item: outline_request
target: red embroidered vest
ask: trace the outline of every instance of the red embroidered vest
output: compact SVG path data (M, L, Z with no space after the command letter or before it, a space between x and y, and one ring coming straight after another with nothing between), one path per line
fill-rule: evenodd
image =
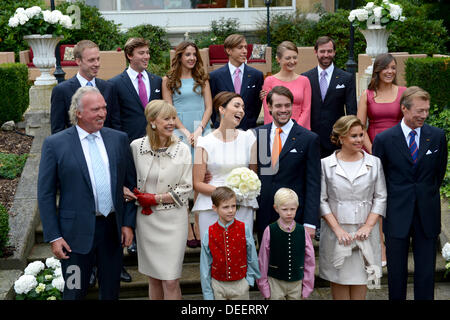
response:
M213 258L211 272L211 277L219 281L236 281L246 277L247 270L247 255L245 229L245 224L235 219L233 223L226 229L220 226L218 222L210 226L208 231L209 239L209 248Z

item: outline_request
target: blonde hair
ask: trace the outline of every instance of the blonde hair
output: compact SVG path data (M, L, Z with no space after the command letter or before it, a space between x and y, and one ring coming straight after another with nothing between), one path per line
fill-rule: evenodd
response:
M230 34L224 41L224 49L232 49L236 47L241 43L246 40L244 36L239 34Z
M99 48L97 44L90 40L80 40L75 46L73 50L74 59L78 59L82 60L82 54L85 49L90 48Z
M339 118L336 122L333 127L332 133L330 138L332 143L338 146L341 146L340 140L339 138L347 135L347 134L351 129L352 127L357 126L361 126L364 131L365 127L361 120L354 115L349 115L347 116L343 116Z
M278 207L292 201L294 201L298 207L299 204L298 195L297 196L296 192L289 188L281 188L279 189L278 189L274 196L274 204L277 208Z
M87 94L92 93L96 93L101 94L99 90L95 87L87 86L83 87L80 87L71 98L71 103L69 111L69 116L71 124L75 126L79 123L78 122L77 112L82 112L83 108L83 106L81 102L82 98Z
M177 116L177 111L173 105L164 100L153 100L147 104L145 111L145 115L147 122L146 132L149 139L150 145L153 150L156 150L160 148L167 147L177 142L178 140L173 134L167 144L168 145L162 145L162 144L156 131L157 130L152 128L151 122L158 118L159 116L163 118L168 117Z
M282 58L283 54L286 50L290 50L296 52L298 55L298 50L296 46L293 42L289 41L282 41L277 47L276 56L280 59Z

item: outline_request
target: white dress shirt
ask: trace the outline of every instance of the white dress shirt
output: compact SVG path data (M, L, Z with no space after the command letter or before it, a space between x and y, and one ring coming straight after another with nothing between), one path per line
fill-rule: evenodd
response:
M138 77L139 72L136 71L130 67L127 68L127 73L131 80L136 91L139 97ZM142 73L142 79L145 85L145 86L147 93L147 98L150 99L151 91L150 83L147 72L146 73L145 70Z
M234 74L236 70L237 69L239 68L241 72L240 72L239 76L242 84L243 79L243 75L244 71L245 63L242 63L238 68L234 66L234 65L229 62L228 61L228 66L230 71L231 77L231 78L234 85Z
M401 122L401 128L405 137L407 145L408 149L409 147L409 145L410 137L409 135L412 130L409 126L408 127L404 121L404 117ZM421 131L421 127L420 127L413 129L416 131L415 140L417 147L419 150L420 135Z
M318 70L318 80L320 84L321 72L324 70L326 70L327 74L326 77L327 83L327 87L329 87L331 80L332 75L334 70L334 65L332 62L331 65L326 69L322 69L319 64L317 68Z
M95 86L96 88L95 77L91 80L90 81L86 79L82 76L81 76L79 72L78 72L76 76L78 80L80 83L81 87L85 87L89 81L90 82L91 82L94 88Z

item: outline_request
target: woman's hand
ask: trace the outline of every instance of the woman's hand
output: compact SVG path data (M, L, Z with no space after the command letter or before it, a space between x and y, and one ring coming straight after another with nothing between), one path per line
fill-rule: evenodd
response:
M123 195L126 202L132 201L137 199L137 198L134 194L134 193L130 191L127 187L124 186L123 189Z
M198 137L202 135L203 130L201 126L200 126L192 133L190 138L189 141L194 148L197 142Z
M336 226L333 230L338 240L339 244L347 246L351 244L353 242L353 238L341 227L340 226Z
M261 90L259 95L260 99L260 100L264 100L265 97L267 93L267 91L263 90Z
M356 232L355 237L356 239L362 241L367 240L373 227L370 226L366 224L365 224Z

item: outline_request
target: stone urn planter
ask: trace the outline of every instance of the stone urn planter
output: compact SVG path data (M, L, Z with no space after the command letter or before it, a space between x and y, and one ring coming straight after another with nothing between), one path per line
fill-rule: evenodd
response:
M372 60L372 65L366 69L366 73L372 75L373 64L375 59L377 55L388 52L387 42L390 35L391 31L387 30L385 26L382 26L375 24L369 25L367 29L358 29L364 35L366 42L366 54L370 56Z
M39 77L37 77L34 84L35 86L56 84L57 82L56 78L50 73L51 68L55 66L56 61L55 54L55 50L57 43L64 37L60 36L55 37L50 34L43 35L35 34L31 35L24 36L24 38L33 50L33 64L40 70L41 74Z

